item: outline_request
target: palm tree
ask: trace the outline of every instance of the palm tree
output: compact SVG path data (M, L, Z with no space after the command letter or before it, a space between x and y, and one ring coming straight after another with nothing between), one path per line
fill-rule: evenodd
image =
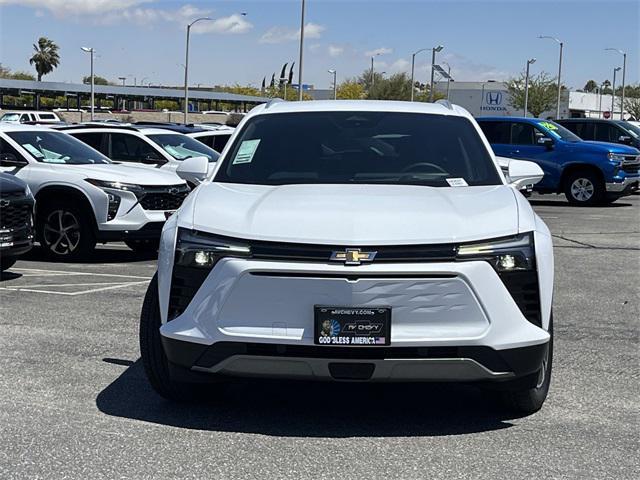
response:
M51 73L59 64L60 59L58 51L59 47L51 40L45 37L40 37L37 44L33 45L35 52L29 61L31 65L34 65L37 72L37 80L40 81L44 75Z

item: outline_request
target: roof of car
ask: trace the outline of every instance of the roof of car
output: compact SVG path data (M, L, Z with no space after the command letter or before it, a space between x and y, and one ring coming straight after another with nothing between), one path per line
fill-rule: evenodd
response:
M149 127L142 127L129 124L92 124L80 124L58 127L57 130L61 130L68 133L79 132L86 132L125 131L123 132L129 131L138 132L143 135L174 134L178 132L163 128Z
M456 105L449 105L445 102L439 102L433 103L398 101L364 100L325 100L294 102L272 100L266 104L262 104L252 109L248 115L280 113L314 112L323 111L354 111L418 113L463 116L471 116L465 109Z
M56 130L49 126L35 125L30 125L15 123L4 122L0 122L0 132L5 132L28 131L46 131L50 132Z
M487 121L521 121L532 122L532 123L545 121L550 122L548 121L554 122L554 120L547 120L535 117L499 116L483 116L479 117L475 117L478 122Z

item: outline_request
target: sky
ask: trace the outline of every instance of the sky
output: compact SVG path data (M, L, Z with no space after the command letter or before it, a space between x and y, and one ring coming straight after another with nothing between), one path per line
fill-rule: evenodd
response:
M411 54L420 49L443 45L436 62L451 65L452 77L458 81L504 80L523 71L527 58L537 58L530 73L544 71L556 76L559 46L552 40L536 38L540 35L558 36L564 43L563 83L572 89L582 88L587 80L611 80L614 68L622 65L622 55L604 49L613 47L627 52L627 84L640 82L640 0L519 0L493 1L423 0L419 1L373 0L307 0L303 82L329 89L332 79L327 69L337 69L338 82L360 74L370 67L371 56L377 53L374 69L390 74L410 70ZM79 47L86 46L95 48L95 74L116 81L125 75L127 84L140 83L181 85L184 79L186 23L207 15L212 21L199 22L192 28L189 73L191 85L251 84L258 87L265 75L268 82L275 71L277 78L284 63L297 61L300 26L300 0L219 0L197 1L133 0L0 0L0 64L13 70L34 71L27 61L39 36L49 37L60 46L61 65L42 80L78 82L89 73L89 58ZM428 83L431 51L423 51L416 56L416 79Z

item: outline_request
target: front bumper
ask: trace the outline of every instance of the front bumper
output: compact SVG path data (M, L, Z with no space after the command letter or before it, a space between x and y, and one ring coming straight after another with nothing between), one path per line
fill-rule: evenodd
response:
M527 320L492 267L484 261L438 263L376 264L347 267L342 265L227 258L220 261L209 274L185 310L175 318L163 324L160 330L164 347L171 364L192 371L219 373L230 375L322 379L356 379L377 381L410 380L467 381L500 380L524 376L539 370L549 337L546 331ZM327 305L369 307L386 305L392 309L390 347L343 347L314 345L313 305Z
M622 195L627 195L640 188L640 177L637 176L631 177L626 176L623 181L619 182L607 182L605 185L607 193L611 194Z

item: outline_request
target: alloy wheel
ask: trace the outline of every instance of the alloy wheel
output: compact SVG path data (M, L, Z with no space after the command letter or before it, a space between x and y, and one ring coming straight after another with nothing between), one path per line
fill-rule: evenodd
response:
M571 195L577 200L581 202L586 202L590 200L593 196L595 191L595 187L593 183L589 179L585 178L577 178L571 185Z
M46 245L51 251L59 255L65 255L73 253L78 248L81 239L80 224L78 220L74 214L68 211L62 210L54 210L47 217L44 224L43 238Z

